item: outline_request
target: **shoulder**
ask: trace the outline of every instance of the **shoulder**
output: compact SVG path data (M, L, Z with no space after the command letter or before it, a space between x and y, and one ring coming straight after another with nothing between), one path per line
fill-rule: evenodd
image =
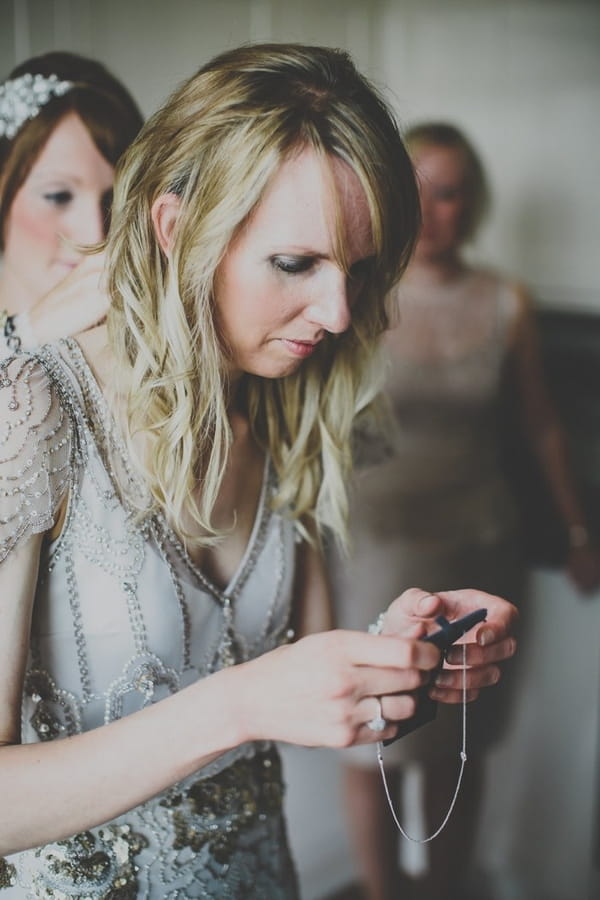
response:
M531 294L525 284L514 278L490 267L475 269L475 275L486 290L490 297L494 297L498 312L499 321L503 323L510 343L514 340L531 316L533 309Z
M50 358L45 356L40 352L21 352L0 362L0 426L3 430L4 440L26 430L35 430L40 437L57 424L55 418L61 419L67 417L63 392Z
M515 309L519 309L523 304L530 302L530 294L528 289L525 284L509 274L504 273L492 268L486 268L480 270L482 277L486 278L503 302Z
M0 363L0 561L22 537L51 529L57 508L67 489L69 477L73 431L72 420L59 387L49 371L49 367L38 354L21 353Z

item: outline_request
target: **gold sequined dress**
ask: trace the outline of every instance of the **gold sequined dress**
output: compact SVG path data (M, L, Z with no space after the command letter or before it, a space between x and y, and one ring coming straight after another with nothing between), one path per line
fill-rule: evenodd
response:
M11 392L8 407L15 417L0 423L0 563L28 534L49 530L59 500L69 491L66 520L59 538L45 546L36 595L22 710L22 742L58 740L108 723L167 696L222 667L253 658L287 640L295 556L294 524L269 509L273 481L268 462L253 533L237 572L225 590L218 590L189 559L181 543L158 514L139 522L122 496L123 479L135 482L99 388L76 342L69 339L0 364L0 390ZM296 877L289 852L282 810L283 788L279 755L271 743L251 743L234 749L192 776L111 822L64 840L0 859L0 900L31 898L104 898L112 900L196 898L262 898L290 900L297 897Z

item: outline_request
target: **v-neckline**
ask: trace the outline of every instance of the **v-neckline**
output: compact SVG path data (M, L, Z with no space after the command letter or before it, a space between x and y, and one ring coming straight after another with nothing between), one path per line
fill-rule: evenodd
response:
M264 464L262 482L254 519L247 545L233 574L223 589L217 586L190 557L183 541L170 525L161 509L152 516L162 532L174 546L178 555L189 571L212 596L222 604L229 604L244 583L244 576L253 556L253 552L260 539L266 523L267 502L267 490L270 480L270 459L266 453ZM86 358L81 346L74 337L67 337L58 342L65 345L80 367L81 375L85 378L93 402L103 423L106 436L110 434L129 476L139 482L139 478L131 473L124 440L118 428L116 421L109 408L104 394L90 364ZM105 466L108 462L101 452L102 461ZM90 424L92 431L96 437L94 426Z
M268 484L270 480L270 470L269 457L265 456L262 482L255 515L249 538L244 551L236 568L224 589L220 589L190 557L183 543L176 533L169 527L161 510L161 521L169 530L170 537L177 546L181 557L191 572L204 584L210 588L211 592L223 602L228 602L234 599L243 584L246 571L253 557L254 548L259 544L266 522L267 505L266 501Z

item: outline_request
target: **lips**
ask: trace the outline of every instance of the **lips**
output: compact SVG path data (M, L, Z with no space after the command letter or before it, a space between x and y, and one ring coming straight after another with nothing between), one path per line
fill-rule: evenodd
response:
M318 345L318 341L302 341L291 339L282 339L282 344L295 356L299 358L306 358L312 354Z

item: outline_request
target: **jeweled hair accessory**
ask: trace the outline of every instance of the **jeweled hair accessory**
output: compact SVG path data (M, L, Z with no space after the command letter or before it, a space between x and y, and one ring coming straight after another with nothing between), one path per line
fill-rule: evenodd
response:
M48 76L27 73L17 78L7 81L0 86L0 137L13 138L26 121L35 117L43 106L53 97L63 95L73 86L73 82L60 80L55 74Z

